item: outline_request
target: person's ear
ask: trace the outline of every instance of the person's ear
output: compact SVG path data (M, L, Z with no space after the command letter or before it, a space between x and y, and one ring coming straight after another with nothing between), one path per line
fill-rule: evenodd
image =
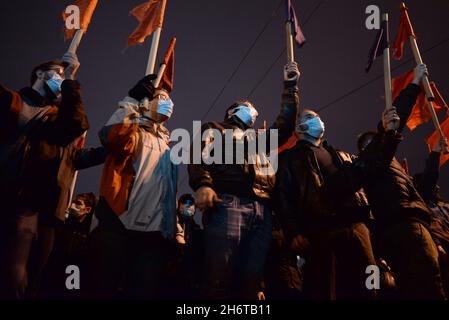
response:
M37 80L43 80L44 76L44 72L41 70L37 70L36 73Z
M87 207L86 205L86 214L88 214L92 211L92 207Z

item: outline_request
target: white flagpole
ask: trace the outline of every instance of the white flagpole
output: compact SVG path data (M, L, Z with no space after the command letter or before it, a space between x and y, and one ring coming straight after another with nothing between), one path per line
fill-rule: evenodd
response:
M147 65L145 75L149 75L154 73L156 61L158 50L162 28L161 26L154 31L152 38L151 48L150 51ZM162 24L165 16L166 0L162 0L162 12L164 15L162 18Z

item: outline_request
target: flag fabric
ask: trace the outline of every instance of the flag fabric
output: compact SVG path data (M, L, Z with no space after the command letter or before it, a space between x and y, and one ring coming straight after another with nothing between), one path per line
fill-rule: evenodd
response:
M410 36L416 37L413 30L408 14L407 7L403 6L401 8L400 21L398 31L392 48L393 50L393 56L396 60L400 60L403 55L404 43L408 40Z
M98 3L98 0L76 0L74 4L79 7L80 11L80 28L85 32L87 32L88 27L91 21L91 19ZM71 39L74 35L77 30L65 28L65 40ZM66 12L65 12L63 12L63 17L64 23L69 16Z
M408 128L412 131L418 126L430 120L431 116L427 103L428 104L426 96L423 87L420 95L419 95L406 124ZM414 70L412 70L392 80L392 96L393 100L399 96L400 92L404 89L413 81L414 75ZM434 82L432 81L430 85L436 99L433 102L434 108L437 113L442 110L448 110L448 106L439 92Z
M166 55L162 64L166 64L166 68L161 80L159 87L167 91L167 92L171 92L173 88L174 82L174 76L175 50L176 38L173 38L171 41L168 49Z
M388 48L389 46L389 36L388 21L382 21L382 25L378 32L374 42L370 50L368 57L368 61L366 65L365 71L368 73L375 59L380 56L383 55L384 49Z
M428 146L430 151L433 150L440 141L438 132L435 130L426 140L426 142ZM449 137L449 114L444 121L440 124L443 134L446 138ZM449 154L445 155L443 153L440 157L440 168L448 159L449 161Z
M140 22L138 26L128 38L128 46L132 46L134 45L141 44L145 41L146 37L151 35L156 29L162 27L165 11L165 4L166 0L150 0L134 8L129 14L133 16Z
M301 47L305 44L306 40L299 25L299 24L295 10L291 2L291 0L287 0L287 22L291 23L293 27L293 32L295 40L299 47Z
M292 148L297 144L298 140L298 139L296 135L297 134L293 134L284 144L275 151L275 153L280 154L283 152Z

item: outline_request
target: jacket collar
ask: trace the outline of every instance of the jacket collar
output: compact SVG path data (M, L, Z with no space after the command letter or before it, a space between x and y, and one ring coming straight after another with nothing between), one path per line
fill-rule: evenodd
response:
M225 124L230 124L228 125L236 126L244 131L248 129L245 125L234 116L232 116L224 121Z
M25 102L32 106L40 107L44 107L45 105L45 98L43 97L36 91L30 87L26 87L21 89L19 93L20 93L21 97L25 100Z

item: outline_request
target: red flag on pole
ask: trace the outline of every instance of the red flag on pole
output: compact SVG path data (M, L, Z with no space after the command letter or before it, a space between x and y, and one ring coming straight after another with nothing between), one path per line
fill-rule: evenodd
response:
M133 16L139 21L138 27L134 31L128 38L128 46L132 46L138 44L144 43L146 37L151 35L157 28L161 28L163 24L163 20L165 12L165 7L163 4L164 0L150 0L134 8L129 14Z
M394 42L392 48L393 52L393 56L396 60L400 60L402 58L403 54L404 42L408 40L410 36L416 37L413 30L407 10L407 7L401 7L400 22L397 34Z
M175 68L174 70L175 56L175 50L176 38L173 38L171 41L163 62L162 65L165 65L165 70L162 77L159 87L169 92L171 92L173 88L174 82L174 76Z
M87 32L88 27L91 21L91 19L98 3L98 0L76 0L74 4L79 7L80 11L80 27L84 32ZM67 29L65 26L65 40L71 39L74 35L77 30L73 29ZM69 15L64 11L62 17L65 23Z
M439 142L440 144L440 140L438 132L435 130L426 140L426 142L428 146L430 151L434 149ZM443 135L447 137L449 136L449 116L447 116L445 120L440 124ZM449 154L443 155L443 153L440 157L440 168L448 159L449 161Z
M430 120L431 116L429 109L427 105L427 99L423 89L418 97L416 102L408 119L407 120L407 127L412 131L418 126ZM392 94L393 100L399 95L401 91L407 87L413 80L414 76L414 71L412 70L392 80ZM448 110L448 106L437 89L435 83L431 82L431 87L435 97L434 104L434 108L437 113L441 110Z

